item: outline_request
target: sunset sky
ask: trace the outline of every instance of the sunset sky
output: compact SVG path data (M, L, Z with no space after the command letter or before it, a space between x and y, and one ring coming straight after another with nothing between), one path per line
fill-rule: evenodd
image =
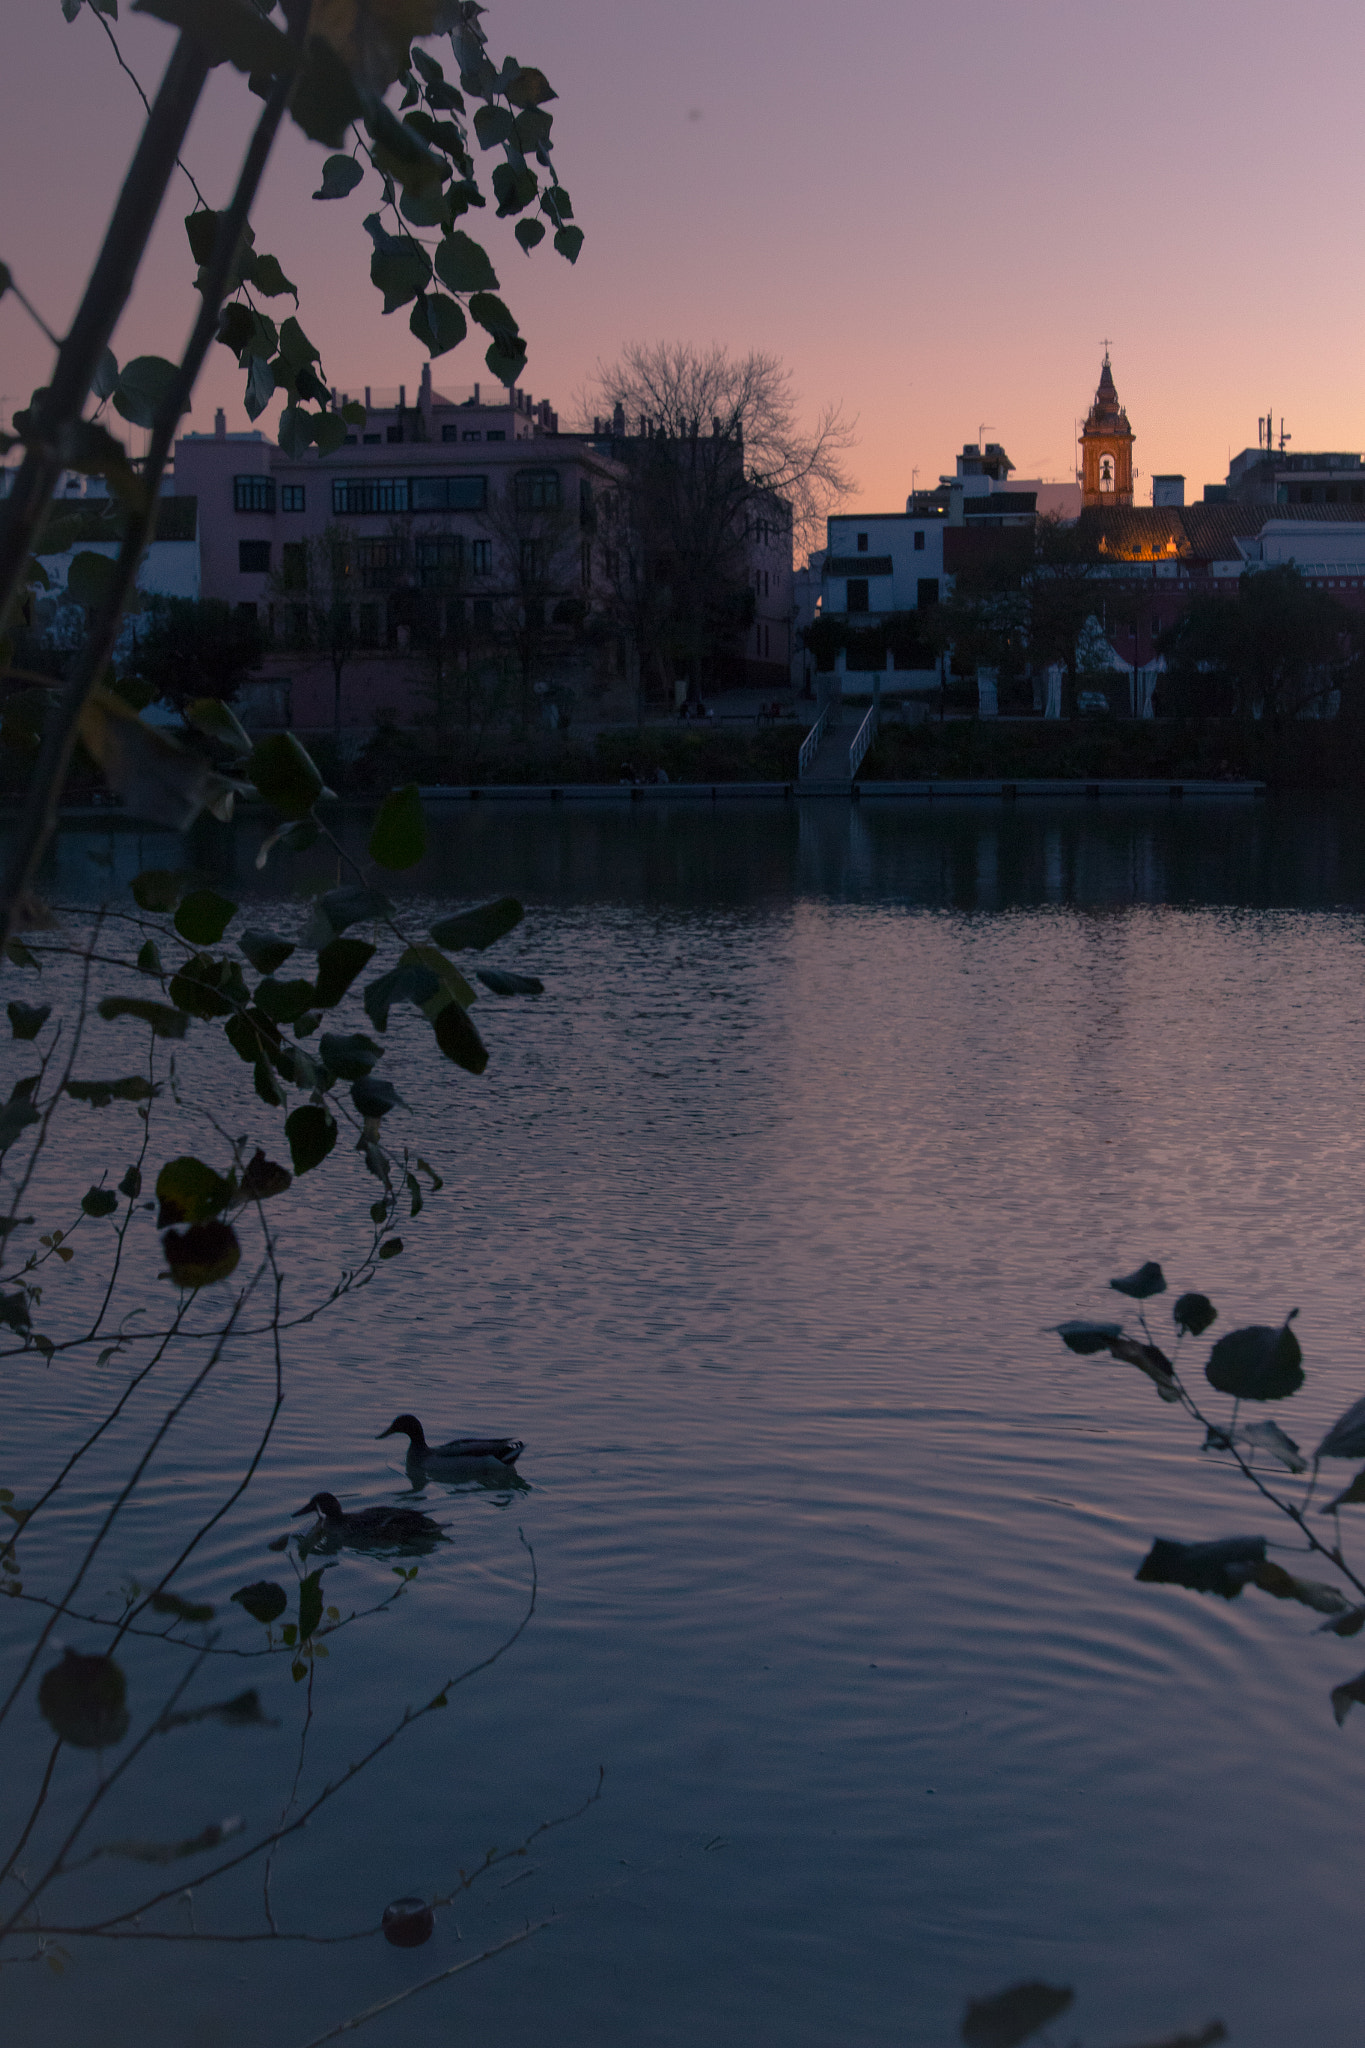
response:
M1183 471L1195 499L1273 406L1299 450L1365 447L1360 388L1365 10L1347 0L1309 0L1293 10L1261 0L951 0L867 0L835 11L807 0L492 0L486 20L493 52L540 64L558 90L556 163L588 238L575 269L543 247L527 260L489 212L479 218L531 351L524 385L568 416L594 365L631 339L678 338L774 351L788 363L807 409L838 401L857 422L857 507L894 510L979 434L1003 442L1022 475L1070 476L1074 429L1093 395L1105 336L1136 437L1137 502L1148 502L1153 472ZM7 0L0 254L55 329L69 319L138 131L141 109L94 17L64 23L59 0ZM311 201L323 152L291 130L276 155L256 217L257 247L274 251L302 292L301 316L336 386L417 385L423 354L400 313L385 319L368 281L367 188L336 204ZM181 180L118 336L116 354L176 353L193 310ZM217 74L184 155L212 202L222 203L257 102L226 72ZM50 351L11 296L0 302L0 420L48 375ZM115 32L150 93L171 45L171 31L124 8ZM191 426L209 429L216 404L243 428L237 366L217 348L197 390ZM432 367L438 388L463 387L488 373L470 343Z

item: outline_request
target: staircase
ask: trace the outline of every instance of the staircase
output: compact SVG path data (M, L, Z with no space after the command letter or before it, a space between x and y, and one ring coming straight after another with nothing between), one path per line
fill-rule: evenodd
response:
M850 795L856 763L860 764L877 731L879 711L875 706L856 727L840 722L841 705L835 698L808 735L801 752L800 769L800 788L804 794Z

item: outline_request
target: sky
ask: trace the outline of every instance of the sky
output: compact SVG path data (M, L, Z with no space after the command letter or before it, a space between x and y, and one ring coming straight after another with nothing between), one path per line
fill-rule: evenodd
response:
M1136 502L1149 502L1153 473L1182 472L1195 500L1273 408L1296 450L1365 448L1362 378L1365 9L1347 0L993 0L867 0L835 9L800 0L491 0L485 20L492 52L541 66L557 90L555 161L587 237L576 267L543 246L527 259L489 209L477 219L530 348L523 386L569 417L594 368L632 340L675 339L774 352L790 369L807 418L835 403L856 423L851 510L897 510L981 434L1004 444L1020 475L1068 479L1108 338L1115 380L1135 432ZM5 96L0 138L0 256L56 332L70 319L140 128L141 105L89 9L66 24L59 0L5 0ZM255 216L258 248L274 252L302 293L301 317L336 387L417 385L425 352L368 285L367 186L342 202L313 202L323 151L291 129L275 152ZM194 312L183 179L173 192L114 343L117 356L176 353ZM217 73L183 153L212 204L226 199L257 103L234 74ZM49 375L51 349L11 295L0 301L0 423ZM152 93L173 34L123 3L116 33L127 62ZM195 395L191 427L208 431L217 405L242 429L241 372L215 347ZM462 388L488 375L472 342L432 365L437 388Z

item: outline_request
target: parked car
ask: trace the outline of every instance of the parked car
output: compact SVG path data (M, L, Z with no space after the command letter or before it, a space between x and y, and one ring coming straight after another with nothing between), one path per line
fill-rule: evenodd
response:
M1078 715L1108 715L1111 709L1107 694L1103 690L1087 689L1078 691L1076 700Z

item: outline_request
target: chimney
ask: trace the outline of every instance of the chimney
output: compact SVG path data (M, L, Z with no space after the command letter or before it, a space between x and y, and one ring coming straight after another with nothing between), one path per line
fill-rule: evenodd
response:
M614 407L612 418L612 432L616 437L624 438L626 430L626 425L623 405L619 400Z
M398 396L398 409L400 413L406 408L406 387L400 384Z
M226 430L225 411L220 408L215 412L214 427L215 439L222 440L226 439Z
M474 401L476 406L481 405L480 388L480 384L477 380L473 385Z
M364 387L364 402L367 412L371 409L371 387Z

